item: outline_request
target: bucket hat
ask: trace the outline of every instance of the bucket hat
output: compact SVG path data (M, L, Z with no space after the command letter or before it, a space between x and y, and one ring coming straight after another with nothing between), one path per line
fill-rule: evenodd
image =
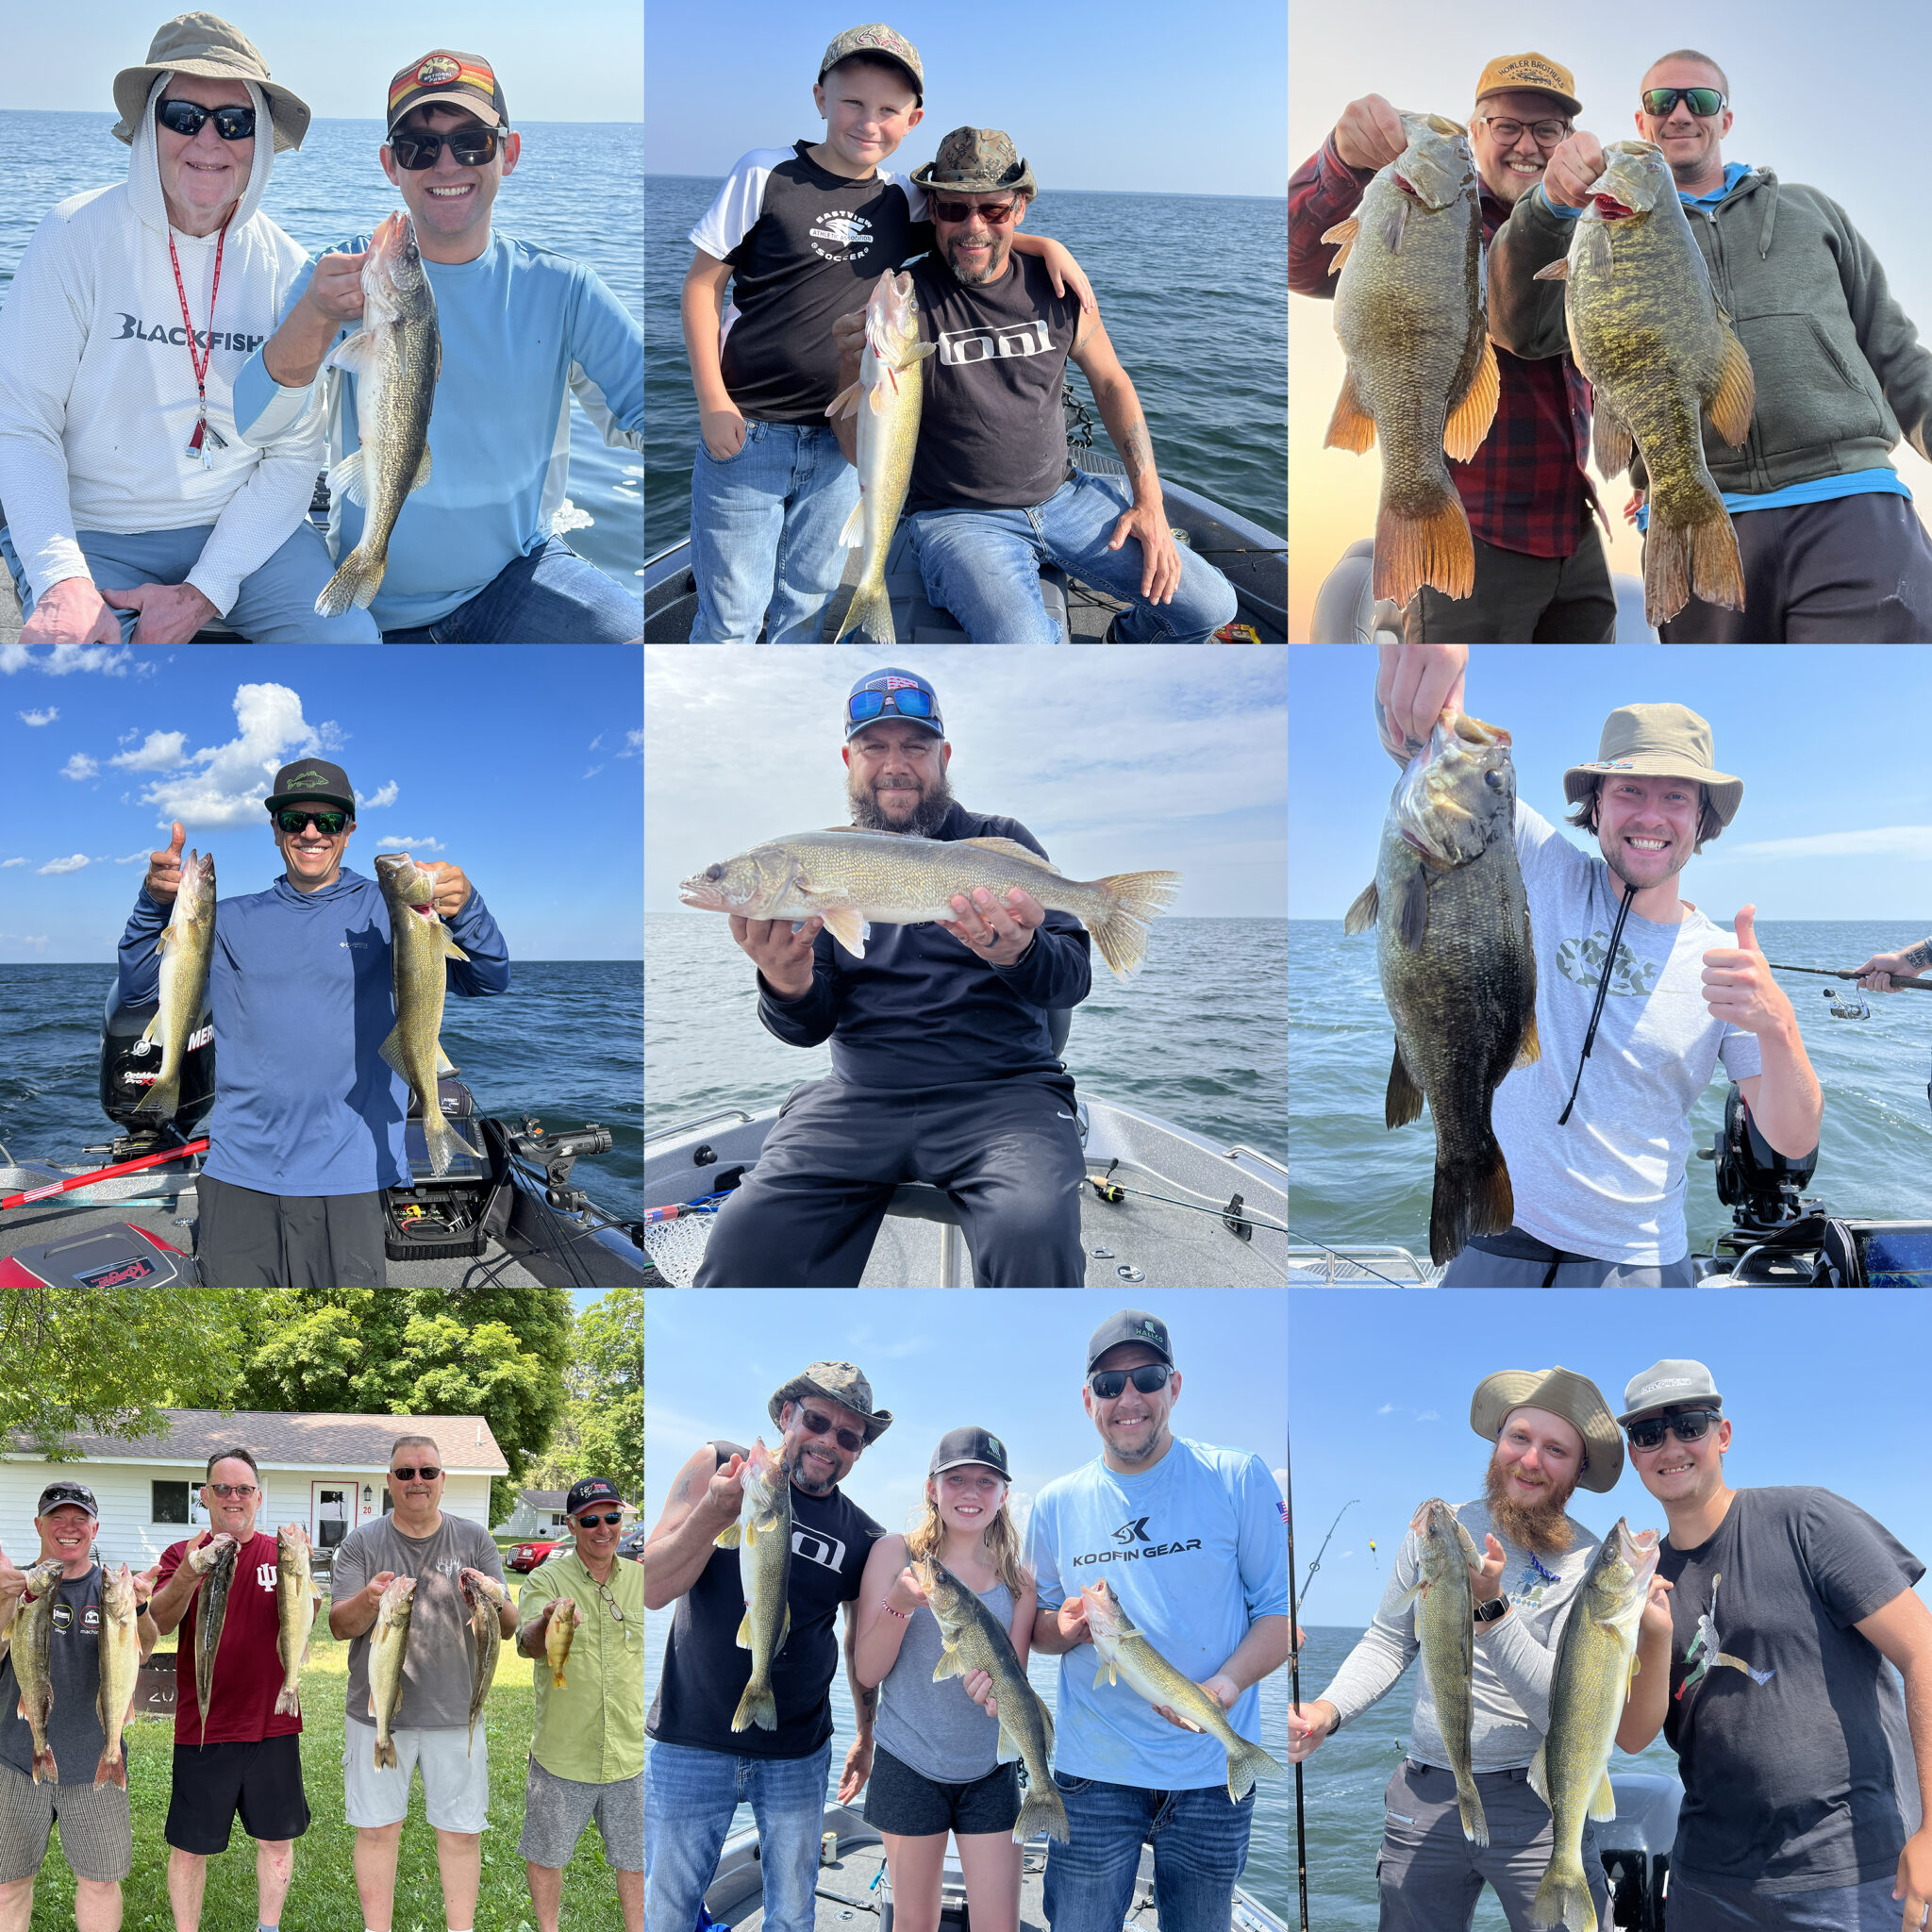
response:
M874 1408L870 1382L855 1365L841 1361L816 1361L778 1389L770 1399L767 1411L776 1426L783 1405L813 1391L865 1419L865 1441L868 1445L892 1424L892 1412Z
M1508 1414L1519 1407L1540 1407L1571 1422L1584 1441L1585 1459L1577 1486L1597 1492L1608 1492L1621 1476L1624 1458L1623 1440L1601 1391L1587 1378L1558 1366L1541 1370L1505 1370L1490 1374L1476 1387L1471 1405L1472 1430L1493 1446Z
M1612 710L1603 726L1597 760L1568 767L1563 777L1566 799L1573 805L1587 801L1604 777L1624 774L1671 776L1694 780L1706 787L1721 828L1729 824L1742 802L1742 779L1714 770L1711 729L1706 719L1680 704L1631 704Z
M242 32L210 12L195 11L178 15L158 30L151 42L146 62L121 70L114 78L111 93L122 118L111 133L128 145L157 78L164 73L256 83L266 96L273 130L274 153L299 149L312 115L309 107L289 89L272 81L264 59Z
M1037 194L1037 184L1026 161L1018 156L1011 139L1002 130L962 126L948 133L941 142L934 160L912 174L911 181L929 192L950 190L958 192L990 192L1008 190L1031 197Z

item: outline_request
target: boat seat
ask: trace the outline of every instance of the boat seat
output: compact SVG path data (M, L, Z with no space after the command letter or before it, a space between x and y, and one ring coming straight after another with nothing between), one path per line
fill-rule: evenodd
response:
M964 642L971 641L951 612L929 602L918 564L909 543L909 525L903 518L895 531L888 558L886 578L896 640L912 642ZM1040 571L1041 592L1047 614L1069 636L1067 574L1057 565L1047 563ZM842 620L850 598L841 592L830 603L824 635L828 640Z

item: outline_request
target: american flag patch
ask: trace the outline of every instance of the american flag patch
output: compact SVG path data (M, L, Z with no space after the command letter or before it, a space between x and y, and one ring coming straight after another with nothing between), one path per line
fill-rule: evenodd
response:
M889 675L884 680L884 691L891 691L903 689L921 689L919 681L915 678Z

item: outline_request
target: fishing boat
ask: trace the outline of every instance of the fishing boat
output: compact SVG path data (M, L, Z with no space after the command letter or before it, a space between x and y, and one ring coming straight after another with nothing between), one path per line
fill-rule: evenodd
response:
M847 1932L876 1920L879 1932L892 1932L895 1913L882 1837L857 1809L830 1803L824 1809L820 1865L816 1874L815 1932ZM727 1839L703 1903L710 1924L739 1932L759 1932L763 1925L762 1870L756 1828L749 1828ZM1019 1923L1023 1932L1045 1932L1043 1876L1049 1841L1040 1833L1024 1845ZM941 1877L941 1924L948 1932L971 1932L964 1881L955 1842L947 1841ZM1125 1924L1139 1932L1158 1932L1160 1924L1154 1892L1152 1847L1143 1844ZM1238 1886L1234 1891L1231 1932L1289 1932L1289 1922Z

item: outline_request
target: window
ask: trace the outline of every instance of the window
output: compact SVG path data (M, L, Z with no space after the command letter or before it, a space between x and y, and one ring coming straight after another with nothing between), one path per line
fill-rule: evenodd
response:
M190 1484L185 1481L170 1481L155 1480L152 1484L151 1522L155 1524L186 1524L190 1522Z

